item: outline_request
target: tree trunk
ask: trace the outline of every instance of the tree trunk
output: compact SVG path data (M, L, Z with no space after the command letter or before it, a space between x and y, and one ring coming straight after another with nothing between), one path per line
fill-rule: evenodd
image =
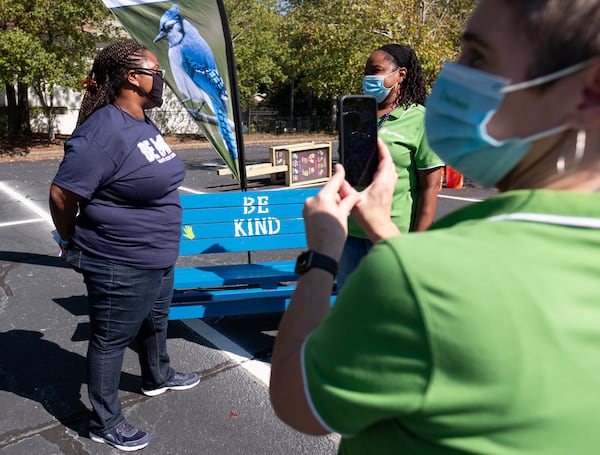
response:
M20 133L30 136L31 134L30 115L28 97L28 86L24 84L19 81L17 85L18 85L18 117L19 127L18 129Z
M13 84L5 83L5 90L7 101L7 109L8 131L8 136L12 139L18 134L19 126L18 110L16 92L15 88Z
M49 143L53 142L55 138L54 124L55 120L55 113L53 107L53 91L54 89L52 85L49 90L44 90L48 88L40 83L39 83L33 85L35 93L39 100L47 120L47 139ZM47 98L46 93L50 93ZM48 99L50 100L48 103Z
M47 122L48 120L47 129L47 139L49 143L54 143L56 136L54 126L55 121L56 117L53 107L52 99L50 105L46 108Z

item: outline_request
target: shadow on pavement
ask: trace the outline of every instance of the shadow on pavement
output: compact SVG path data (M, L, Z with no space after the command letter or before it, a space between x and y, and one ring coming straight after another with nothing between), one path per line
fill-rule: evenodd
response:
M46 411L66 426L80 434L87 436L87 424L89 417L89 410L81 401L80 388L86 381L85 357L65 350L55 343L44 340L43 333L26 330L12 330L0 334L0 345L3 351L0 361L0 389L37 402L43 406Z

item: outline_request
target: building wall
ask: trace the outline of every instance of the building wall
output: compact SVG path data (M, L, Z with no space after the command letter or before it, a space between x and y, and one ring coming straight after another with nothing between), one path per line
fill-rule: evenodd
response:
M159 109L148 110L148 115L157 125L164 134L202 134L200 128L183 107L169 87L165 84L164 99L164 105ZM82 92L58 88L54 95L54 107L56 114L54 133L61 135L70 135L75 127L82 98ZM31 126L34 133L47 133L48 120L42 112L31 116ZM30 108L41 107L41 103L34 91L30 89L29 94ZM0 106L6 106L6 95L4 91L0 91ZM32 112L38 112L35 108Z

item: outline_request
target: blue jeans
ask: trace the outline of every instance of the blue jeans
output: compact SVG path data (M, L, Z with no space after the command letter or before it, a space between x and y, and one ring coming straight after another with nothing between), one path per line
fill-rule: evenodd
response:
M92 408L90 430L95 433L112 429L124 420L118 395L119 383L125 350L135 339L141 370L143 389L157 388L173 378L175 373L170 365L166 342L169 310L173 291L173 267L162 269L140 269L118 264L86 254L74 249L68 251L67 262L83 275L88 294L91 335L87 351L88 393Z
M362 258L366 255L373 245L373 244L370 240L356 237L348 236L344 248L338 269L337 280L337 285L338 291L343 287L350 274L355 270Z

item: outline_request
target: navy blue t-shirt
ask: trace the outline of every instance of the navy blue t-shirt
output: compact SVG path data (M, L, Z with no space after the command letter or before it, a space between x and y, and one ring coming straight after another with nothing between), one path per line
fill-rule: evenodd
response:
M178 255L181 227L181 209L178 189L185 175L185 168L182 162L166 143L158 130L149 119L139 120L110 104L93 113L84 123L77 128L65 143L65 156L52 183L85 198L81 203L72 240L74 245L89 254L122 264L148 269L169 267L174 264Z

